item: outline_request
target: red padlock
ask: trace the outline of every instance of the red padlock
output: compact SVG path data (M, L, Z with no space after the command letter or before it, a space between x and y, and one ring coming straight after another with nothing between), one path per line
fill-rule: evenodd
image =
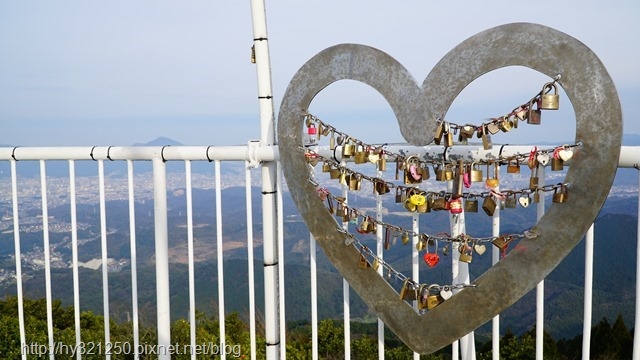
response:
M439 257L437 253L425 253L423 257L424 260L428 267L429 266L431 268L435 267L439 261Z
M457 198L455 199L451 199L449 202L449 209L452 215L453 214L459 214L463 212L463 209L462 202L461 198Z

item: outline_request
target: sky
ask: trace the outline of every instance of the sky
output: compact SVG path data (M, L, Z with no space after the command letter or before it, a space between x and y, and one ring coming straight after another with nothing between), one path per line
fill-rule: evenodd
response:
M22 146L132 145L165 136L187 145L235 145L259 138L256 68L249 60L253 36L250 1L182 1L150 0L96 2L73 0L58 0L49 2L0 1L0 144ZM503 1L336 1L279 1L266 1L266 7L275 112L293 75L307 60L325 48L341 43L358 43L373 46L395 57L421 83L438 60L464 39L489 28L511 22L533 22L552 27L581 40L599 56L615 82L622 103L625 133L640 133L640 71L640 49L637 44L640 33L640 4L636 0L537 2ZM367 142L403 142L389 106L375 90L354 81L340 81L323 90L313 101L310 111L325 121ZM538 92L548 78L532 70L514 67L497 70L476 80L462 92L446 116L455 123L480 123L486 118L503 115ZM523 127L493 139L497 142L568 141L575 137L575 122L569 101L561 96L561 110L543 113L543 125Z

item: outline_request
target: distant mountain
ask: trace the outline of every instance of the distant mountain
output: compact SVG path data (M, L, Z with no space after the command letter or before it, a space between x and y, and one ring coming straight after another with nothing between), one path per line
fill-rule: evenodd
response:
M183 146L183 144L175 140L165 137L159 137L155 139L146 143L136 143L132 145L134 146Z

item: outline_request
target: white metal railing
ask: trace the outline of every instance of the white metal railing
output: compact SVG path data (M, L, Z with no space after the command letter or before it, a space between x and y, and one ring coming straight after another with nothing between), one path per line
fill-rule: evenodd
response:
M220 170L221 161L239 161L245 164L245 189L247 212L247 244L251 347L251 357L256 358L255 282L253 264L253 228L251 192L251 169L266 161L278 165L278 152L276 146L259 146L255 142L245 146L227 147L86 147L48 148L0 148L0 162L9 162L11 171L11 205L14 234L16 282L21 345L26 345L23 299L20 227L20 206L17 161L39 161L46 299L47 303L47 337L49 347L54 345L51 284L51 259L49 239L49 209L46 165L48 160L67 160L69 165L69 200L71 221L74 321L77 345L82 343L79 308L81 291L78 278L78 241L76 205L76 179L75 166L77 161L96 161L98 166L99 206L105 343L110 342L109 323L110 308L107 246L108 242L104 160L126 161L129 210L129 224L131 253L132 313L134 349L140 344L138 310L134 181L134 162L139 161L151 161L153 165L153 183L155 238L157 318L158 345L168 348L171 343L170 334L169 273L168 269L167 186L166 161L182 161L185 165L183 186L186 192L189 271L189 316L191 345L195 346L195 299L191 162L196 161L214 162L216 229L220 331L220 349L224 349L225 324L222 199L221 192L223 175ZM279 166L274 166L277 171L274 191L278 193L274 213L261 216L265 219L275 218L275 229L269 229L270 224L264 224L264 263L270 265L276 255L281 265L269 280L265 271L265 339L272 335L282 340L276 344L277 354L268 351L275 344L267 344L267 359L285 358L284 315L284 244L282 197L283 184ZM593 254L593 225L586 236L583 356L587 359L589 352L592 306ZM312 357L318 359L317 326L317 284L315 268L315 242L311 236L310 250L312 314ZM537 290L536 343L536 356L542 358L542 344L544 300L544 288L542 282ZM345 359L350 357L350 341L349 285L344 281L344 317ZM622 147L619 168L639 167L640 153L637 147ZM388 148L394 153L405 152L434 155L443 153L443 147L423 147L397 146ZM452 348L453 358L473 359L475 354L472 338L467 343L461 342ZM486 157L486 152L479 147L454 147L448 151L472 158ZM454 259L452 265L452 277L458 276L461 281L468 281L468 270ZM493 349L494 359L499 355L499 316L493 320ZM531 147L505 146L501 151L504 156L528 152ZM379 324L379 357L384 358L384 326ZM418 252L412 251L412 277L418 278ZM496 211L492 220L494 236L500 232L500 212ZM640 338L637 331L634 340L634 360L640 356ZM636 319L640 316L639 291L640 286L636 286ZM452 233L465 231L462 223L451 223ZM382 205L379 197L376 203L376 216L382 221ZM377 253L382 257L382 235L378 234ZM412 224L415 231L419 228L419 217L414 214ZM538 204L538 219L544 212L544 200ZM498 253L493 249L493 262L498 261ZM640 261L637 261L637 279L640 278ZM544 167L538 173L542 181L544 177ZM170 358L169 354L160 354L158 358ZM343 196L348 197L349 192L343 188ZM269 246L273 249L273 254L266 251ZM273 305L267 306L269 296ZM318 149L321 154L328 149ZM414 250L417 239L413 238ZM274 232L276 236L268 238Z

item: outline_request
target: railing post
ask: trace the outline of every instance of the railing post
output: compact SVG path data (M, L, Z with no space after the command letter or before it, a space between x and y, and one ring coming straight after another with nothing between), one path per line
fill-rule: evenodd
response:
M265 162L262 166L262 201L263 231L265 294L265 327L266 359L271 360L280 359L280 343L281 339L279 317L279 284L278 275L279 271L277 241L277 217L282 215L277 213L276 194L276 162ZM275 144L275 126L270 64L264 0L251 0L251 7L253 24L254 48L254 57L257 68L259 109L260 113L260 146L269 146Z
M584 290L584 305L583 328L582 359L590 359L590 346L591 332L592 312L593 276L593 259L594 237L594 225L592 224L586 234L585 241L585 267Z
M22 279L22 263L21 256L20 233L18 199L17 180L17 174L16 159L10 161L11 167L12 195L12 201L14 240L16 268L16 276L18 316L20 336L20 342L21 356L23 360L27 360L26 343L23 296Z
M544 279L537 285L536 292L536 360L543 360L544 320ZM541 219L545 211L545 191L539 193L540 198L537 207L537 222ZM542 187L545 183L545 167L541 163L538 167L537 173L539 178L539 186Z
M633 352L632 359L636 360L640 360L640 331L637 330L638 328L637 324L640 323L640 255L640 171L638 171L638 184L639 190L638 195L638 209L637 240L636 268L636 294L635 315L636 331L634 331L634 339ZM636 163L634 167L638 170L640 170L640 166Z
M167 195L166 166L162 158L153 158L153 168L154 192L154 220L156 275L157 299L157 310L158 360L164 360L172 358L168 351L171 342L170 335L170 302L169 279L168 252L168 232L167 209Z
M500 315L496 315L492 320L492 360L500 360ZM495 210L494 214L492 218L492 236L496 237L500 236L501 218L501 209L498 205ZM496 264L500 259L500 249L492 245L492 266ZM499 188L495 190L499 193Z

